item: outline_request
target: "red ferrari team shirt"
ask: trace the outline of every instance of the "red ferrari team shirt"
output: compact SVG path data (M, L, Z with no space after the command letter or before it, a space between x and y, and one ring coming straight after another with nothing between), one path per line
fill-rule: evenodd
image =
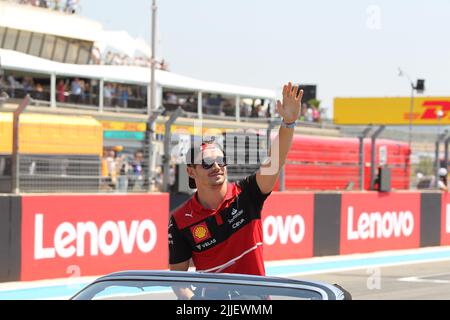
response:
M216 210L206 209L199 202L196 194L181 207L172 214L169 224L169 264L181 263L192 258L197 271L204 272L213 272L234 273L258 275L265 275L265 271L263 259L263 240L261 220L261 212L264 202L269 195L262 194L256 182L256 175L252 175L234 184L227 184L227 193L222 203Z

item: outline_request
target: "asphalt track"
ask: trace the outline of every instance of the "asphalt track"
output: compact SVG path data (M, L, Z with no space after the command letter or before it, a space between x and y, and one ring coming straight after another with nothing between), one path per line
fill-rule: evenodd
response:
M443 247L439 248L431 248L352 255L346 256L326 257L265 263L267 275L320 281L339 284L350 292L355 300L412 300L416 299L425 300L429 299L450 300L450 247ZM93 281L96 277L84 277L28 282L0 283L0 300L45 299L67 299L89 283Z
M356 270L303 276L296 276L293 278L322 281L329 283L336 283L340 285L351 293L354 300L450 300L450 261L444 261L440 262L434 262L388 267L365 268Z

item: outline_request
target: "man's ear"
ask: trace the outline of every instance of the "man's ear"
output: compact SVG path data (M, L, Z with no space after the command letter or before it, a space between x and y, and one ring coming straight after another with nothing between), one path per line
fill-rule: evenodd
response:
M195 172L194 167L188 166L187 165L186 169L188 176L194 179L195 179Z

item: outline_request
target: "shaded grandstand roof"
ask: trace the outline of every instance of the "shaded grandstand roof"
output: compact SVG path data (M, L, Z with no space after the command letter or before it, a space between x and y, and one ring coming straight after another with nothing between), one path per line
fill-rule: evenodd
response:
M100 38L103 27L100 23L84 18L78 15L69 14L32 6L27 6L8 2L0 1L0 26L15 29L28 31L38 33L55 35L72 39L85 40L95 42Z

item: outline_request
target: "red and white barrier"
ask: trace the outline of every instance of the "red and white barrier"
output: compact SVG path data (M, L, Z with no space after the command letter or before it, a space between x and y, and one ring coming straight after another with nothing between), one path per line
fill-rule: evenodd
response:
M76 269L79 276L98 275L126 269L164 269L168 267L167 234L169 203L167 194L158 194L154 195L86 195L22 196L22 227L21 280L32 280L50 278L67 277Z
M360 194L342 193L341 211L340 254L346 254L370 252L382 250L392 250L414 248L420 247L420 193L374 193Z
M310 193L286 192L281 193L275 192L266 200L262 214L262 220L264 239L264 259L267 261L274 260L307 258L313 256L313 235L314 223L313 219L314 211L314 194Z

